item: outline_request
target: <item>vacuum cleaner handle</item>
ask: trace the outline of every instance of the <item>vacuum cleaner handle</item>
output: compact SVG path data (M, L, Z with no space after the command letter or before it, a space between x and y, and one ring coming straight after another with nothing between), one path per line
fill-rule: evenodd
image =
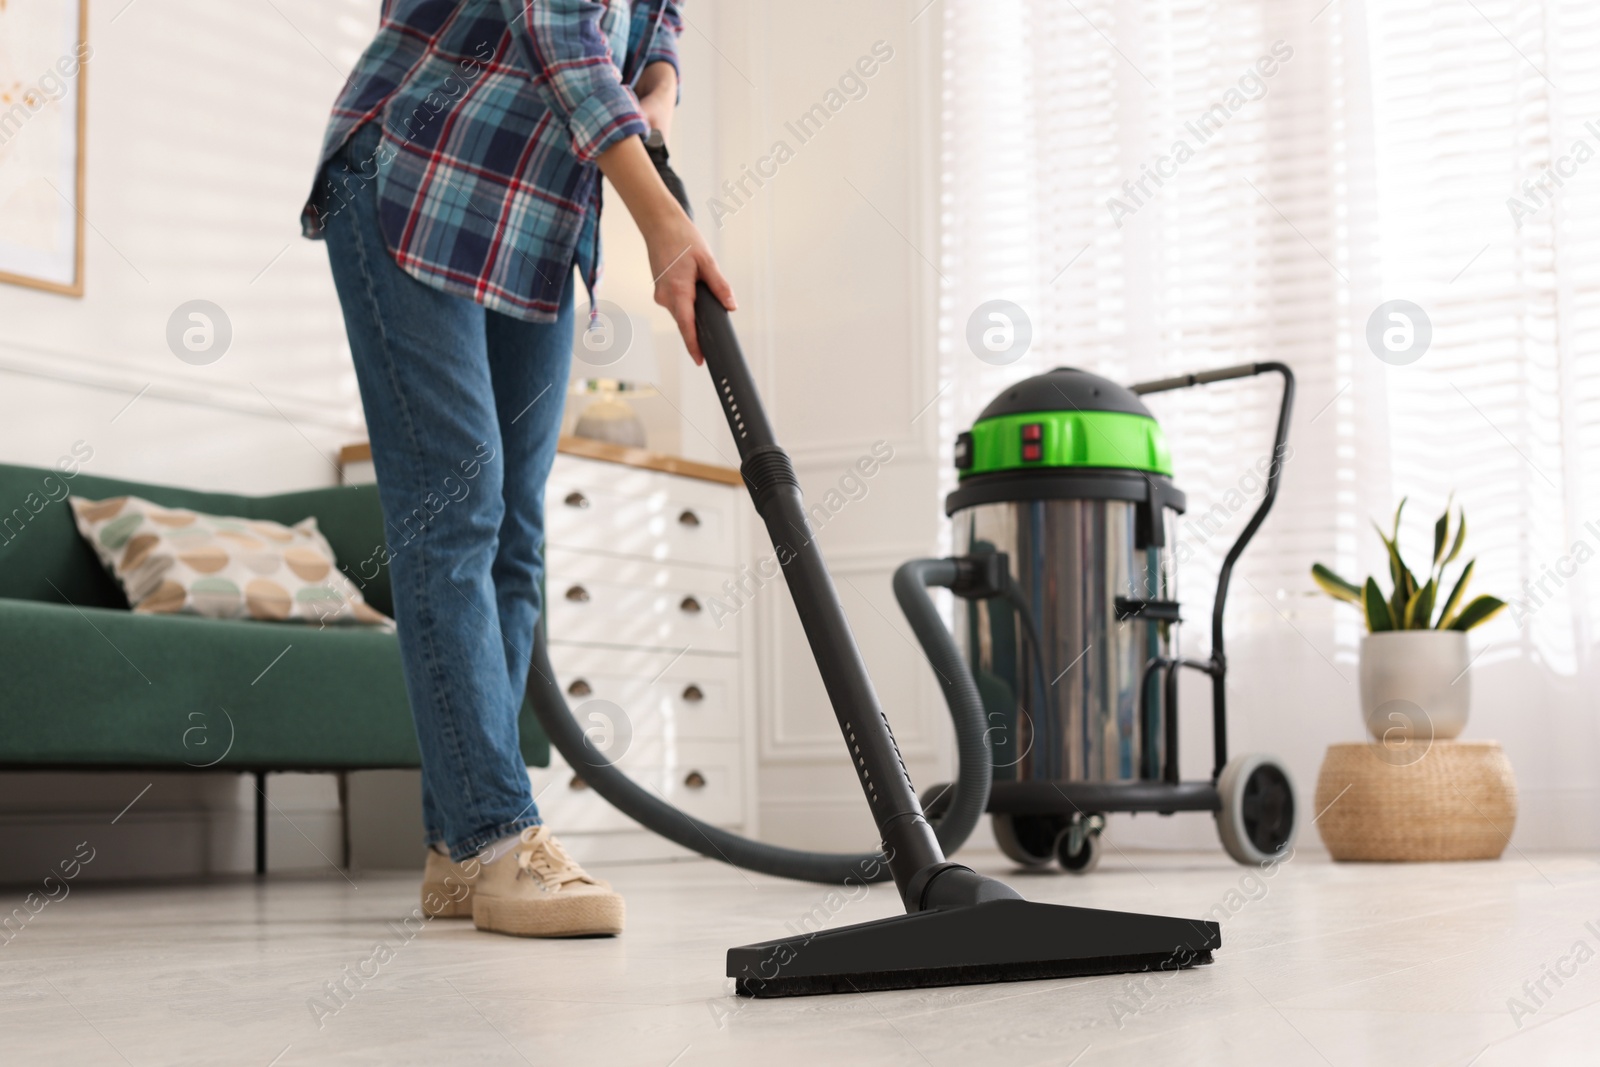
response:
M1205 669L1212 679L1214 735L1214 779L1219 776L1227 761L1225 684L1226 664L1223 618L1233 568L1266 517L1276 499L1287 450L1287 443L1296 389L1295 375L1288 365L1274 360L1233 366L1136 384L1129 388L1135 393L1143 395L1274 373L1282 377L1282 390L1265 490L1262 501L1227 553L1219 570L1217 590L1213 600L1211 656L1208 669L1194 661L1184 661L1183 665Z
M1262 364L1241 364L1136 384L1129 387L1132 392L1141 395L1253 376L1260 373L1268 365Z
M761 404L727 310L704 281L697 281L695 303L696 333L706 365L711 374L740 455L741 462L747 461L757 449L779 447ZM683 182L670 165L670 158L661 131L653 129L642 138L648 154L669 191L692 219L693 211ZM745 398L746 404L740 404L735 397Z
M966 869L947 861L922 810L808 520L793 463L776 440L726 309L703 281L696 284L696 334L741 460L741 472L756 508L764 522L880 834L890 871L908 911L918 911L936 902L944 890L930 894L929 887L937 876ZM683 183L671 169L666 146L657 130L645 138L646 149L668 189L692 215Z

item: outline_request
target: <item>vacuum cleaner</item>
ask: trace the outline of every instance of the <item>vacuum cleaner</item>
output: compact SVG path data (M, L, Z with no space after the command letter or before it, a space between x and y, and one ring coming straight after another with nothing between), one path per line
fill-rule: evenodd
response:
M1070 493L1055 469L1061 456L1105 457L1105 451L1070 435L1071 413L1025 420L1010 441L1005 426L1044 389L1024 382L996 424L981 419L965 442L963 479L950 509L966 527L966 553L952 559L911 561L896 574L895 591L941 683L957 734L958 780L929 792L937 815L931 819L912 784L811 529L792 462L775 438L726 311L702 282L695 303L698 341L739 454L741 474L774 548L883 846L877 853L815 853L756 842L693 818L629 779L588 740L555 681L542 624L536 637L528 689L536 715L553 744L603 798L650 830L702 855L765 874L841 885L893 880L907 914L729 949L726 970L740 996L777 997L1179 969L1210 963L1221 939L1215 922L1026 902L1010 885L947 859L988 811L1011 822L1007 849L1036 860L1045 831L1095 841L1095 817L1112 810L1223 810L1225 782L1196 786L1146 776L1164 758L1163 774L1176 771L1174 670L1195 664L1177 659L1170 631L1176 620L1165 553L1167 512L1183 508L1157 427L1132 393L1081 372L1058 371L1041 378L1072 376L1068 399L1136 408L1114 413L1148 421L1139 461L1156 468L1093 469L1085 458ZM1099 515L1099 534L1119 563L1080 573L1085 561L1062 560L1050 574L1072 589L1087 575L1100 583L1136 573L1151 576L1159 596L1130 590L1119 627L1142 632L1114 660L1116 671L1134 670L1137 682L1095 672L1096 685L1070 698L1051 693L1060 650L1044 646L1091 616L1069 623L1069 599L1041 586L1053 528L1046 523L1023 539L978 518L991 507L1064 513L1077 503L1084 518ZM1253 773L1247 836L1260 848L1270 846L1292 806L1292 792L1267 798L1270 775ZM927 590L948 587L979 613L963 651L943 625ZM645 145L667 185L688 212L690 203L657 133ZM1030 758L1005 763L991 714L1030 740ZM1053 773L1071 812L1011 788L1050 786ZM1036 476L1050 482L1055 496L1021 495L1002 486ZM1275 363L1259 365L1283 372L1286 387L1279 439L1286 434L1293 375ZM1135 764L1097 752L1108 739L1142 756ZM1212 660L1221 724L1221 642ZM1243 371L1197 375L1183 385L1243 376ZM1125 697L1162 690L1125 714ZM1114 420L1089 420L1087 432L1114 430ZM1010 633L1011 644L997 653L992 638ZM1282 459L1273 460L1271 491L1275 491ZM1164 732L1136 729L1160 718ZM1099 702L1112 693L1118 699L1110 713ZM1038 826L1017 817L1065 821ZM1250 534L1265 516L1265 505L1251 521ZM1083 545L1097 532L1082 524ZM1135 644L1149 654L1135 664Z
M1291 777L1280 761L1259 753L1228 759L1223 618L1232 570L1275 502L1285 456L1294 395L1294 374L1285 364L1263 361L1124 387L1080 370L1062 367L1018 383L991 402L955 444L959 486L946 500L959 557L974 576L951 587L965 602L959 615L965 655L983 701L995 772L987 803L998 844L1008 857L1029 869L1053 864L1080 875L1094 869L1100 855L1099 837L1108 812L1212 811L1225 850L1242 865L1268 863L1292 844L1296 815ZM1187 497L1173 485L1170 453L1160 426L1139 397L1269 373L1281 376L1282 390L1272 451L1252 476L1265 483L1261 501L1224 557L1211 610L1211 653L1206 659L1183 658L1176 651L1180 607L1175 590L1170 516L1184 512ZM1200 672L1211 681L1213 768L1209 781L1179 781L1178 671ZM922 564L913 562L896 574L895 591L931 659L940 652L943 625L914 593ZM951 788L940 784L923 795L926 814L936 820L950 803Z

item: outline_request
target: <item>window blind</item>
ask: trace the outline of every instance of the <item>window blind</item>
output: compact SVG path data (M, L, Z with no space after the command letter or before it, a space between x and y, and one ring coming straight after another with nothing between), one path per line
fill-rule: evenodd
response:
M942 367L947 380L941 435L949 441L1004 384L1057 365L1074 365L1125 382L1266 359L1288 361L1300 374L1300 422L1279 509L1236 573L1229 623L1260 628L1283 623L1285 590L1300 590L1310 558L1338 558L1340 470L1348 481L1356 456L1333 442L1355 437L1347 409L1316 410L1334 399L1350 357L1343 327L1349 267L1339 245L1341 142L1327 81L1338 74L1339 55L1326 28L1262 3L954 3L945 7L941 287ZM1175 450L1178 484L1189 494L1190 512L1178 525L1181 594L1190 620L1207 617L1216 569L1264 489L1258 462L1270 456L1277 397L1275 376L1150 398ZM967 344L971 310L993 298L1015 302L1031 323L1033 344L1016 363L985 363ZM1190 651L1204 651L1204 623L1187 628ZM1321 436L1322 449L1306 449L1305 440Z
M1564 723L1586 722L1600 568L1600 116L1600 8L1580 0L1347 0L1283 4L1255 0L945 1L942 34L940 254L940 437L948 443L1005 384L1056 365L1075 365L1124 382L1268 358L1290 363L1301 387L1280 503L1237 570L1226 619L1234 664L1253 676L1235 706L1242 743L1286 737L1271 716L1351 712L1361 618L1315 591L1308 569L1317 560L1354 579L1388 574L1372 520L1386 525L1399 498L1409 499L1401 541L1419 565L1430 555L1432 522L1451 498L1469 517L1468 554L1479 559L1472 588L1511 600L1513 608L1472 633L1474 653L1499 692L1523 692ZM1191 501L1178 533L1186 654L1204 654L1215 567L1260 495L1253 464L1269 450L1276 383L1266 378L1149 398L1173 445L1177 482ZM1404 365L1379 359L1365 338L1370 315L1395 298L1421 307L1432 338L1422 358ZM1031 347L1011 363L984 362L967 341L972 312L993 299L1015 303L1031 325ZM1322 726L1294 736L1308 778L1329 735Z
M1371 41L1382 277L1386 289L1420 303L1431 317L1435 343L1423 361L1388 374L1388 433L1395 493L1411 493L1436 511L1451 490L1467 506L1477 586L1518 602L1484 632L1498 646L1487 654L1528 656L1563 674L1573 673L1593 637L1592 575L1574 556L1600 555L1593 469L1600 456L1600 317L1600 230L1595 229L1600 192L1600 77L1592 60L1600 43L1600 13L1592 4L1493 2L1439 6L1414 0L1373 7Z

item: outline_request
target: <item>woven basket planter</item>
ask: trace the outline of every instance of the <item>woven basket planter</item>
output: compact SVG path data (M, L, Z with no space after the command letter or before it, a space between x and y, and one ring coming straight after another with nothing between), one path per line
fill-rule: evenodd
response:
M1516 821L1517 797L1513 770L1498 741L1436 741L1397 746L1378 744L1337 744L1329 747L1318 778L1315 799L1320 835L1335 860L1418 862L1497 859L1506 847Z

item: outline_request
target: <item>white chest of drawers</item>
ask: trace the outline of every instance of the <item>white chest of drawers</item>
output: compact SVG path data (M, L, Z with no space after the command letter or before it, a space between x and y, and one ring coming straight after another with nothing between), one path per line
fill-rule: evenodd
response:
M733 612L724 583L736 581L742 564L740 526L752 516L735 471L564 437L546 491L546 607L551 659L569 704L603 752L647 788L700 819L746 834L755 833L753 675L748 657L752 645L749 612ZM550 767L529 769L541 816L586 860L650 859L689 855L613 809L584 782L581 774L552 749ZM346 482L370 481L370 468L357 449L345 455Z
M567 438L555 463L546 494L546 588L551 657L569 704L600 748L645 787L702 820L747 833L754 832L754 721L751 713L748 618L722 610L730 601L723 583L736 580L741 562L739 528L748 510L734 471L685 465L676 474L597 457L629 453ZM558 833L583 843L582 855L611 859L683 855L684 851L647 833L585 786L581 773L553 752L551 767L530 770L540 811Z

